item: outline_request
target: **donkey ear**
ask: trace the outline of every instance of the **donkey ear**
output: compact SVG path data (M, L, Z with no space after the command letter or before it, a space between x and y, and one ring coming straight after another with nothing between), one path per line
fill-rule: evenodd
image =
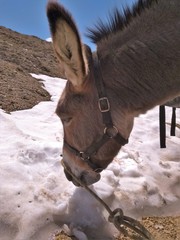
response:
M47 14L49 22L51 32L52 36L54 49L61 64L64 70L66 77L75 87L81 86L87 75L88 68L86 62L84 51L81 42L79 34L75 24L70 14L60 5L54 1L49 1L47 8Z

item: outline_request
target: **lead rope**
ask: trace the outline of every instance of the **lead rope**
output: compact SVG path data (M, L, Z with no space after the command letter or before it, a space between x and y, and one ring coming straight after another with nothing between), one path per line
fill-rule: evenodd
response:
M62 159L61 163L65 170L79 183L81 187L85 188L91 195L93 195L96 200L100 202L107 211L109 214L108 221L114 224L115 227L122 233L126 236L128 236L133 239L135 239L137 240L137 236L128 233L128 232L124 227L124 226L131 229L132 230L142 237L142 238L138 240L146 240L144 239L150 240L154 240L154 239L149 231L141 224L136 220L130 217L126 216L124 216L122 209L118 208L113 211L112 211L106 203L95 193L87 186L82 183L65 165Z

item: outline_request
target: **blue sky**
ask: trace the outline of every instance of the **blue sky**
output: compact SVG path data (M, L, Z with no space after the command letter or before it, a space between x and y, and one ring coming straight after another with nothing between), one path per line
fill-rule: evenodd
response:
M46 8L47 0L0 0L0 25L11 29L21 33L37 36L43 39L50 37L49 29L47 20L46 15ZM106 20L109 11L115 7L122 9L122 6L130 6L137 0L61 0L60 2L72 13L74 20L75 20L84 43L91 45L93 47L90 43L88 39L84 37L86 31L86 27L93 26L93 25L99 17Z

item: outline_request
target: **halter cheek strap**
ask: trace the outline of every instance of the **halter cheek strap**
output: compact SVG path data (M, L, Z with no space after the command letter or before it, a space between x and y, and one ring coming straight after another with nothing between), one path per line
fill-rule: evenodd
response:
M64 147L87 163L93 170L97 172L101 172L103 169L98 166L91 161L91 157L96 154L101 147L107 142L111 139L114 139L118 144L122 146L128 143L128 139L125 139L119 132L116 126L114 126L112 120L110 111L111 109L110 103L106 93L104 84L101 71L99 60L97 56L96 57L94 61L94 74L96 86L98 94L98 106L100 111L102 115L102 119L105 126L103 135L102 136L99 141L94 142L84 151L80 151L70 145L64 139Z
M94 74L96 87L98 92L98 96L99 98L98 103L99 109L102 115L102 119L105 126L104 133L105 134L109 136L109 138L113 138L115 140L122 146L128 143L128 139L125 139L119 132L117 128L113 124L110 109L111 111L111 108L109 100L107 96L102 75L100 63L98 57L96 56L94 63Z

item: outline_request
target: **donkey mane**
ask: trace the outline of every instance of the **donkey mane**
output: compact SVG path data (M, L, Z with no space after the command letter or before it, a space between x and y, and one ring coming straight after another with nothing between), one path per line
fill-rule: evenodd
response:
M95 25L94 28L89 28L88 27L86 36L90 38L92 42L96 44L102 40L108 38L109 35L116 32L121 31L130 24L131 21L138 16L140 16L142 12L146 9L149 9L152 5L154 2L158 3L158 0L138 0L133 6L132 8L127 7L121 12L116 7L113 12L109 14L107 23L104 23L100 18L98 21Z

